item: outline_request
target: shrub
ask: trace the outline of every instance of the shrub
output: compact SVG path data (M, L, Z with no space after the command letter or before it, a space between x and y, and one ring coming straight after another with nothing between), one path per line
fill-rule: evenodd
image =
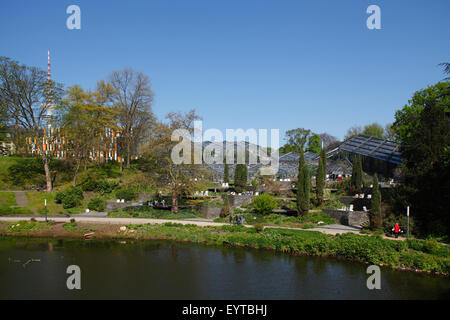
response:
M78 187L74 187L72 186L63 191L56 193L55 200L56 203L62 203L64 208L66 209L75 207L79 205L83 199L83 191Z
M88 177L81 185L83 191L96 191L97 185L97 181L96 181L90 177Z
M136 197L136 193L133 191L129 189L120 189L116 191L115 194L118 199L123 199L126 201L130 201L135 199Z
M41 160L37 158L24 158L22 159L18 159L16 163L11 165L8 169L8 179L10 183L16 186L24 186L28 184L45 184L45 179L43 166Z
M274 208L275 209L277 207L277 203L274 197L268 194L263 194L256 196L253 200L253 205L255 209L256 212L262 214L270 214Z
M88 204L88 209L91 210L95 211L100 212L104 211L104 203L103 199L97 197L90 200Z
M263 231L264 230L264 226L263 225L258 223L259 224L255 224L254 227L256 232L259 233Z
M223 206L222 206L220 215L221 217L225 217L229 215L230 213L230 208L229 201L228 197L225 197Z
M118 187L118 183L113 181L109 181L105 179L96 180L91 177L88 177L82 184L81 186L83 190L83 191L87 191L98 192L102 194L110 193L115 189Z
M76 197L76 195L72 193L69 193L65 195L62 201L63 208L66 209L73 208L79 205L80 203L80 199Z

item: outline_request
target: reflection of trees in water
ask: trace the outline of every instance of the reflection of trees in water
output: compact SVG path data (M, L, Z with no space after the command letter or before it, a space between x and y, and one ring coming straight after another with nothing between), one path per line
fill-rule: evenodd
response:
M247 252L243 250L239 249L237 249L233 251L233 259L235 263L241 263L245 262L246 258L246 256Z
M171 247L171 251L172 261L176 263L178 262L178 247L176 245L172 245Z

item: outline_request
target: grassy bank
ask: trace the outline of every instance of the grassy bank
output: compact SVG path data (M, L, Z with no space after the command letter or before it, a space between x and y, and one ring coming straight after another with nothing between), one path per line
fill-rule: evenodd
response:
M169 210L156 209L151 207L128 207L107 213L109 217L132 218L143 218L166 219L187 219L198 218L202 217L200 214L190 209L180 209L177 213L173 213Z
M61 223L23 222L0 223L0 236L51 237L65 237L82 238L84 231L95 232L96 239L168 240L218 246L222 245L279 251L290 254L340 258L399 269L431 272L439 274L450 275L450 248L433 241L418 240L404 241L396 241L350 233L336 236L310 231L279 229L267 229L259 232L254 228L247 228L240 226L203 227L170 223L158 225L144 224L126 226L126 230L121 230L120 225L86 224L73 223L68 226Z
M237 209L232 215L242 214L246 224L255 225L273 226L284 227L301 228L305 229L312 228L322 225L333 224L337 222L328 214L323 212L311 212L307 213L304 217L300 216L291 216L284 214L280 214L274 213L266 215L258 214L251 212L241 212ZM220 217L213 220L215 222L229 223L229 217Z

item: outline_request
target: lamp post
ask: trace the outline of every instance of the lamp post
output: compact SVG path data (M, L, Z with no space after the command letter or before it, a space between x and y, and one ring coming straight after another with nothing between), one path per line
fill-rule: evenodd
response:
M407 241L409 238L409 206L407 206Z
M45 198L45 221L48 222L47 217L47 201Z

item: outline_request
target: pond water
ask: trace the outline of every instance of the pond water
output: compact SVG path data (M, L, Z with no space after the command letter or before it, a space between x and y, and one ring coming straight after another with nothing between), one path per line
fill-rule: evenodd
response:
M381 269L381 290L368 290L366 286L367 275L366 271L367 265L331 259L288 255L266 251L234 248L210 247L168 242L134 242L62 240L0 238L0 299L439 299L450 299L450 279L431 275ZM81 290L67 290L66 282L70 275L65 272L70 264L81 268ZM40 259L40 262L32 262L22 266L28 259Z

